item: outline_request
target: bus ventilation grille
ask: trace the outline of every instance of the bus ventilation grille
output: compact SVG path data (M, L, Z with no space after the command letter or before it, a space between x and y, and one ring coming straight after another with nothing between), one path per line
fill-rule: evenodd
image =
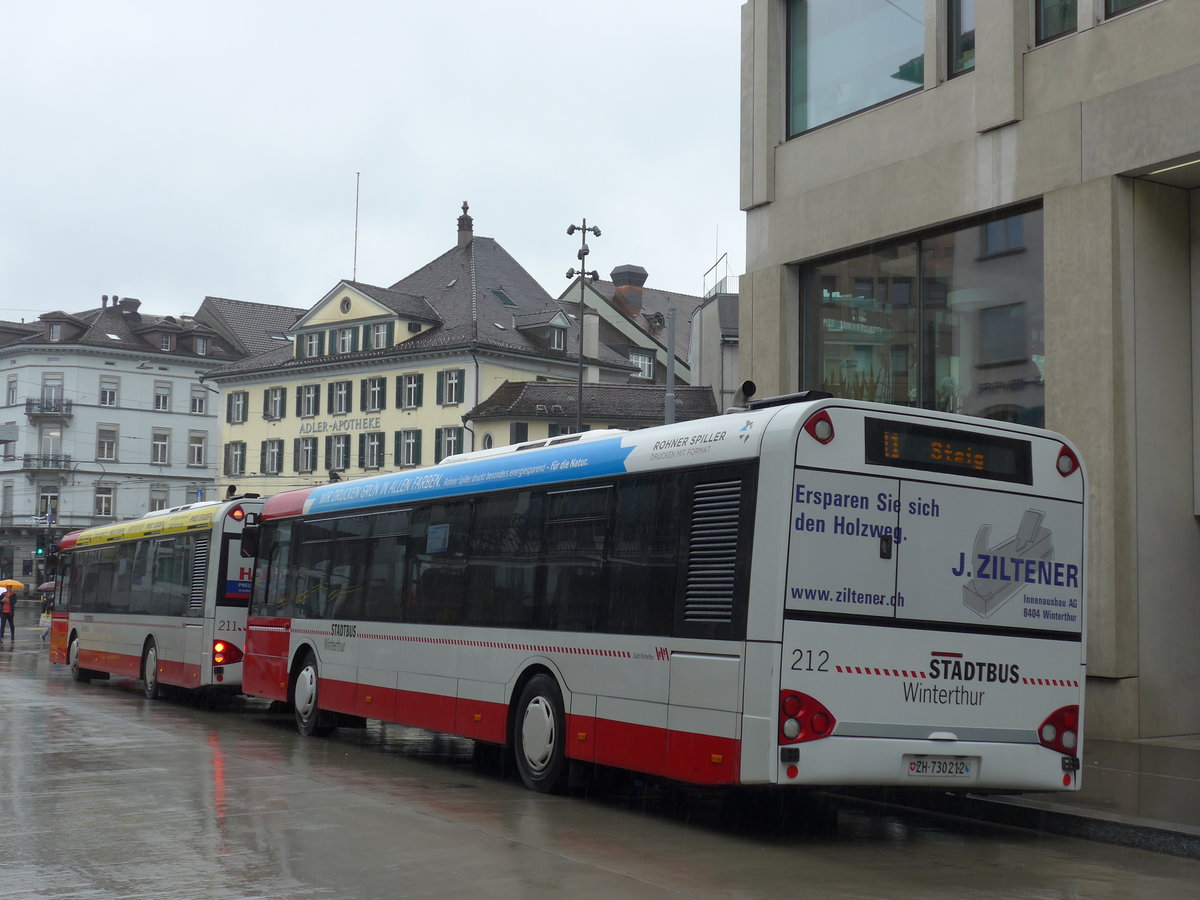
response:
M210 537L207 533L197 536L193 559L191 585L189 600L189 613L197 615L203 615L205 610L206 580L209 559Z
M740 513L741 485L739 480L696 485L693 497L689 542L688 569L684 608L684 621L699 623L731 623L733 618L735 577L738 542L737 538Z

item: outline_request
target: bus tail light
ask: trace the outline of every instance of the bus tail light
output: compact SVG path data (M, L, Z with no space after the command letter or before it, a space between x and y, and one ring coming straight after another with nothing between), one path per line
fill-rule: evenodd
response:
M826 410L820 410L806 421L803 427L806 432L821 444L828 444L834 438L834 428L831 418Z
M1061 476L1066 477L1071 475L1080 468L1080 463L1077 456L1069 447L1062 446L1059 453L1056 464L1056 469Z
M832 735L837 720L824 705L810 696L799 692L784 690L780 692L779 721L779 740L781 744L792 744L821 739Z
M213 643L213 651L212 658L213 664L218 666L225 665L231 665L240 662L244 655L240 648L223 640L215 640Z
M226 513L227 517L236 522L243 522L246 518L246 512L240 504L233 507Z
M1038 729L1039 742L1045 747L1070 756L1077 756L1078 746L1079 709L1076 704L1060 708L1047 717Z

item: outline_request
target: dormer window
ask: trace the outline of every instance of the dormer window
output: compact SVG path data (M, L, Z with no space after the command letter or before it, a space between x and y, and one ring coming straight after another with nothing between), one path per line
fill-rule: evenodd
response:
M173 349L173 340L172 335L165 333L161 335L160 349L164 351L169 351Z
M565 345L565 329L556 327L549 329L550 345L551 349L560 351L564 349Z
M197 337L195 340L195 351L198 356L205 356L208 352L208 342L207 338L201 337Z
M48 327L48 338L50 342L58 342L62 340L62 323L51 323Z

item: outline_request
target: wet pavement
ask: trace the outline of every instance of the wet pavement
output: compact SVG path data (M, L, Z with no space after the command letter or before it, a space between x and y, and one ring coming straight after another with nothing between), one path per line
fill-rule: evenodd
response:
M211 710L195 703L146 701L135 680L75 684L64 667L50 665L32 618L19 615L18 640L0 648L0 898L195 898L552 897L731 897L1044 898L1195 897L1200 889L1200 861L1029 830L991 825L847 800L828 808L788 802L782 811L758 800L728 804L715 794L621 779L553 798L537 795L474 760L470 742L377 723L327 739L302 739L290 720L251 700ZM1186 760L1200 760L1200 748L1152 745L1088 747L1084 791L1077 794L978 801L1044 819L1059 815L1176 835L1195 834L1199 805L1187 799L1200 780Z

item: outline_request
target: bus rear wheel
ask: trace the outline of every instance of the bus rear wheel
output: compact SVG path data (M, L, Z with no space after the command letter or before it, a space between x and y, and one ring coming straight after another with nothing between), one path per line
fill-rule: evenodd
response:
M157 700L161 695L160 683L157 677L158 673L158 663L156 642L151 638L145 649L142 662L144 695L149 700Z
M315 657L310 653L306 653L302 659L297 670L293 688L293 704L297 729L304 736L321 736L329 733L335 728L336 720L331 713L322 711L319 706L319 674Z
M555 680L547 674L539 674L531 678L522 691L517 705L514 726L514 749L515 761L522 780L527 788L542 793L555 793L563 787L567 770L564 745L565 731L564 705L561 692Z
M80 651L78 635L73 633L70 638L68 649L68 661L72 675L75 681L84 683L90 682L92 675L91 671L80 667L79 662L79 655Z

